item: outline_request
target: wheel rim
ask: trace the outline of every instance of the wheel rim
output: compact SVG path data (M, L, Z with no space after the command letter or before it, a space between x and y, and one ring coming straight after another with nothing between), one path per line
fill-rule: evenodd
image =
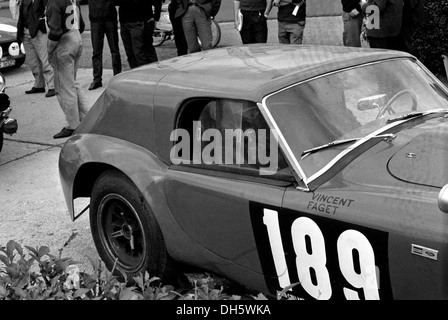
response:
M100 239L107 254L113 261L117 260L117 266L128 272L136 272L140 270L144 263L146 256L146 243L142 223L137 213L131 204L124 198L117 194L110 194L103 198L99 205L97 219Z
M159 46L164 42L166 35L164 31L159 30L155 30L153 34L153 46Z

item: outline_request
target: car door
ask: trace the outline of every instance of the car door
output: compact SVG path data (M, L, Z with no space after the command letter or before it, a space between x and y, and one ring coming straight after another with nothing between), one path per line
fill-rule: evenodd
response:
M206 99L193 101L184 107L179 115L176 141L183 146L174 145L171 156L173 164L169 169L164 183L167 202L172 214L180 226L196 243L222 258L260 273L261 269L253 223L258 220L258 204L280 207L286 187L292 184L292 177L285 164L281 155L275 159L274 155L279 153L275 140L267 143L261 139L261 130L267 130L267 125L254 102ZM270 150L269 157L264 157L260 152L266 151L267 145ZM256 153L256 162L251 158Z

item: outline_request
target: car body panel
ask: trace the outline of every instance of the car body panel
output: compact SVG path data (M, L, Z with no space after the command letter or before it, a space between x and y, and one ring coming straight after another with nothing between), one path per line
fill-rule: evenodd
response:
M89 197L92 187L100 173L111 168L123 172L137 187L153 212L161 229L168 253L176 261L201 267L223 275L248 287L275 296L287 287L287 297L326 299L448 299L447 257L448 215L440 210L437 204L440 190L448 181L446 162L447 155L446 138L448 133L447 110L429 115L391 122L376 131L392 135L390 139L374 139L369 136L350 145L342 145L318 151L322 158L336 159L329 170L316 178L312 191L301 188L299 181L283 180L203 167L171 163L170 156L174 143L171 133L178 125L183 113L195 109L194 99L231 99L247 101L258 105L271 128L276 119L269 119L265 98L290 86L301 85L309 80L358 66L398 60L417 61L414 57L400 52L339 47L255 45L216 49L147 65L115 76L72 136L63 146L59 163L62 186L72 220L77 218L73 203L76 198ZM325 100L333 97L333 92L324 88ZM447 95L447 89L441 86L439 96ZM283 154L289 152L280 144Z
M255 240L252 236L252 226L249 213L249 202L254 201L264 203L268 205L281 206L285 186L279 185L272 185L250 181L240 180L231 175L226 178L212 175L202 172L198 173L186 172L178 170L168 170L165 181L165 193L170 210L177 222L185 232L193 238L197 243L223 258L245 267L261 274L261 269L259 265L258 253L255 246ZM227 230L221 226L229 226L233 231L230 238Z
M441 119L435 119L420 129L422 132L407 144L392 157L389 162L388 167L392 175L401 180L417 184L437 187L441 188L448 182L448 169L445 162L448 157L448 144L445 142L448 141L448 126L446 118Z

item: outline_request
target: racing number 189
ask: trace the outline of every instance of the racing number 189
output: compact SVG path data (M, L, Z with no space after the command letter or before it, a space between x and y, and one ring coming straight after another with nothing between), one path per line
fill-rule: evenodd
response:
M296 256L296 265L300 284L309 295L317 299L330 299L332 295L332 289L329 272L326 266L327 261L324 237L319 227L312 219L305 217L299 217L293 222L291 229L293 245ZM340 234L337 241L337 253L341 272L348 282L355 288L362 289L366 300L379 300L379 294L377 276L379 272L375 264L375 258L373 249L368 239L359 231L349 229ZM291 284L283 248L277 210L264 209L263 221L267 228L274 263L280 286L284 288ZM358 292L344 286L343 291L347 300L359 300ZM358 260L359 270L355 270L354 249L358 254ZM314 271L315 279L313 284L311 270ZM307 238L311 248L307 250Z

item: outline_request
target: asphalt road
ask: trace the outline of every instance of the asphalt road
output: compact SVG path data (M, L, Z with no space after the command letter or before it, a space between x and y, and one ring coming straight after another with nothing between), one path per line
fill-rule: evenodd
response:
M7 136L0 157L0 246L5 246L10 239L32 247L47 245L56 256L61 248L63 257L70 257L81 262L84 270L91 271L88 256L98 258L91 238L88 215L88 211L75 222L70 220L60 184L58 169L58 159L60 150L65 139L55 140L51 137L64 127L64 117L55 97L45 98L43 94L27 95L23 92L33 86L33 77L27 65L14 70L2 70L6 78L7 86L6 90L11 99L13 109L11 116L18 120L19 126L18 133L12 136ZM340 17L308 18L303 43L341 45L342 26ZM79 80L90 103L93 104L106 87L112 76L110 54L105 45L103 87L93 91L86 90L92 80L91 57L92 52L89 30L83 34L83 54L78 75ZM222 36L219 46L223 47L241 44L238 32L233 28L233 23L221 23ZM156 49L160 60L165 60L176 56L174 41L168 41ZM268 42L277 43L276 30L276 20L270 20ZM88 203L88 199L83 199L76 204L78 213ZM121 47L124 70L129 69L123 48Z

